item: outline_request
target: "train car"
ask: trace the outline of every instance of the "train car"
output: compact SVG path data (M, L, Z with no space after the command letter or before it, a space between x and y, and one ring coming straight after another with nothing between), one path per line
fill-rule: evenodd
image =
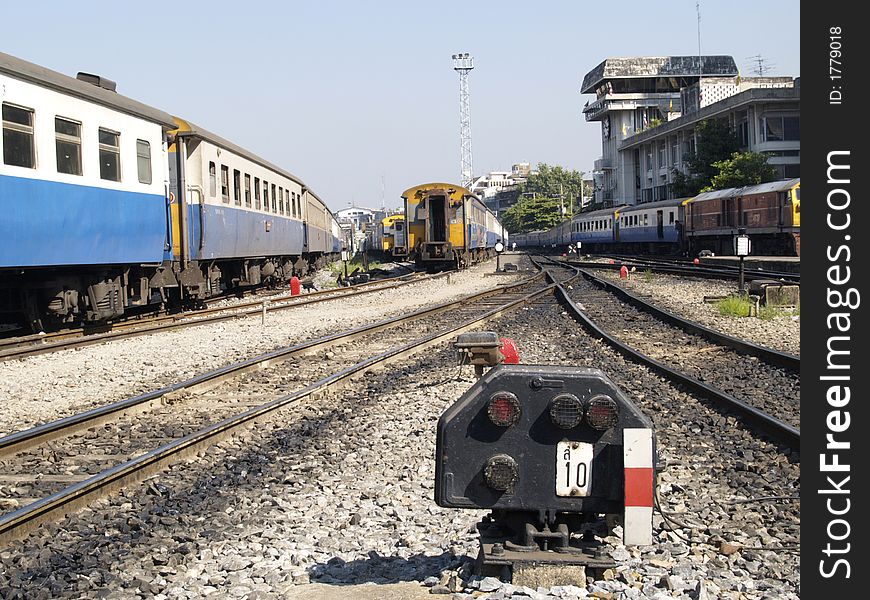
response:
M688 201L686 208L685 242L690 253L696 253L702 250L710 250L718 254L732 254L733 239L740 228L745 228L752 240L754 254L784 255L800 255L800 179L791 179L738 188L732 188L702 193Z
M609 208L576 214L569 222L571 235L569 243L582 242L582 251L596 251L612 247L615 239L615 221L617 209Z
M493 255L495 244L499 241L507 243L507 233L495 216L480 200L464 187L447 183L426 183L407 189L403 194L409 253L417 263L434 268L452 266L457 268L466 266Z
M41 329L43 319L62 322L74 319L98 320L120 315L125 308L150 302L150 280L160 276L171 256L168 233L166 133L175 126L171 115L115 93L113 83L98 77L80 74L86 81L66 76L0 52L0 87L2 91L2 162L0 170L0 309L5 317L28 322L36 330Z
M654 254L677 254L681 249L684 225L684 208L690 199L673 199L623 207L614 211L614 229L613 242L617 251Z
M117 94L113 82L85 73L74 79L0 52L0 85L3 89L0 188L0 310L5 320L22 322L38 332L48 323L101 321L116 318L134 307L165 303L177 304L206 297L224 289L302 273L341 251L340 227L324 203L298 178L235 145L172 115Z
M184 266L180 277L192 297L206 297L228 288L260 284L267 277L285 280L296 274L306 274L312 266L321 267L336 250L332 213L324 204L299 178L217 135L176 117L177 128L173 131L174 143L169 147L172 201L173 257Z
M404 214L397 214L388 216L377 223L374 248L389 256L402 256L406 254L405 230L405 221Z

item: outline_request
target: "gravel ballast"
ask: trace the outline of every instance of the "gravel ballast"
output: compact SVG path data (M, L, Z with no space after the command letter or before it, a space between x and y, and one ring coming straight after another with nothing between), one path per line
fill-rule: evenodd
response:
M344 300L338 300L269 313L264 327L258 316L170 331L73 350L69 350L0 363L0 403L4 407L0 418L0 436L85 410L136 395L254 355L417 309L454 299L520 279L528 274L488 277L482 275L493 272L496 261L490 260L465 271L451 274L449 283L442 278Z
M672 533L658 514L654 521L655 545L643 548L623 548L615 537L606 540L618 567L604 580L550 589L531 590L469 577L468 565L477 548L476 534L470 529L484 511L441 510L433 502L435 424L440 413L474 382L470 367L459 372L447 348L398 369L371 373L355 386L296 411L284 411L278 418L148 481L36 532L0 552L0 597L194 598L204 596L250 598L302 597L309 580L334 587L334 598L354 598L352 584L418 582L433 591L459 590L453 598L561 598L798 598L798 555L781 551L748 549L796 546L798 542L798 502L756 500L761 497L793 497L799 492L799 462L756 434L586 336L561 308L552 303L523 309L487 327L516 339L524 364L583 364L601 368L653 419L657 429L659 455L668 463L658 481L662 507L690 526Z
M650 275L640 272L631 273L629 279L620 279L618 272L598 270L595 275L617 284L634 293L643 295L645 299L680 316L693 320L724 333L775 349L800 355L800 317L786 314L767 320L754 317L740 318L722 315L715 304L704 302L704 296L728 296L736 291L738 283L731 281L695 278L656 273Z

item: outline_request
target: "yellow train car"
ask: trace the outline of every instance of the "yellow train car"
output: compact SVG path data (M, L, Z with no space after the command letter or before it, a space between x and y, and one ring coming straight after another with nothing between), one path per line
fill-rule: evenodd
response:
M393 256L404 256L407 252L407 248L405 230L405 218L404 214L391 215L383 219L381 224L382 234L382 251Z
M409 256L419 264L431 267L464 267L493 255L496 242L507 243L508 234L493 213L469 190L459 185L447 183L427 183L408 188L402 195L404 203Z

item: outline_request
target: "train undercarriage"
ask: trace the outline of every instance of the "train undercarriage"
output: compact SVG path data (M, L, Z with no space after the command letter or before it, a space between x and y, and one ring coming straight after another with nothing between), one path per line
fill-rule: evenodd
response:
M8 269L0 272L0 321L25 327L35 332L77 324L97 324L119 318L130 313L154 310L192 308L212 297L261 285L276 285L286 282L293 276L303 276L336 258L333 254L314 253L308 254L228 260L190 261L183 269L180 261L148 265L108 265L80 267L28 269Z

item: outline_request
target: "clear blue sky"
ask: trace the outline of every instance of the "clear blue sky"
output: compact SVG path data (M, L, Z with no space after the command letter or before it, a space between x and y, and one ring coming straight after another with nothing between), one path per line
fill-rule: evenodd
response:
M96 72L118 82L118 92L187 119L225 137L300 176L335 210L349 205L380 206L382 176L387 206L398 206L401 191L422 181L459 181L459 124L458 77L452 69L452 53L471 52L476 67L470 76L474 165L476 173L509 168L514 162L548 163L588 172L600 152L599 124L585 122L581 110L588 97L578 94L583 75L610 56L696 55L698 50L695 0L596 2L441 1L436 2L262 1L82 2L11 3L3 7L4 22L17 25L3 29L2 51L73 76L78 71ZM744 74L751 74L753 55L761 54L773 67L771 75L800 76L799 3L782 0L701 1L702 53L732 55Z

